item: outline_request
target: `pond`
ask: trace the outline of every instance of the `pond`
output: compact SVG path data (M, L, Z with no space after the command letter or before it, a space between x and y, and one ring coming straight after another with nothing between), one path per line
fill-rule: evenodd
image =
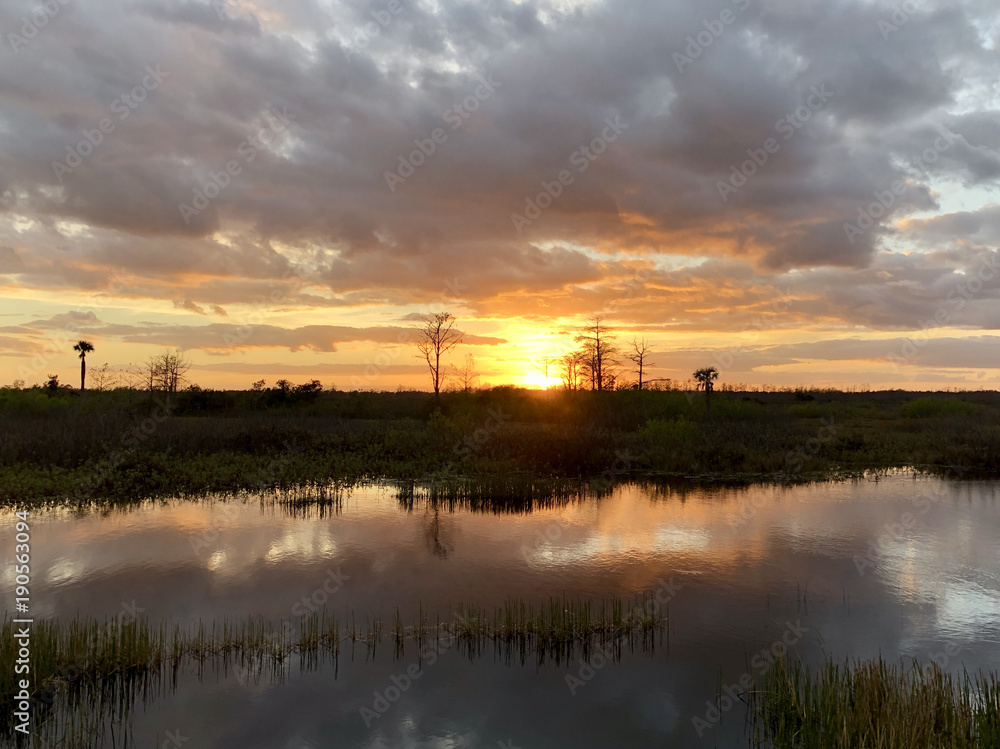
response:
M830 656L934 659L950 670L996 668L1000 659L1000 483L948 482L899 473L879 480L723 489L675 489L628 483L599 498L580 499L521 513L491 513L399 501L392 486L355 487L337 505L294 512L260 499L152 502L128 509L81 513L55 510L32 512L33 616L138 616L180 624L259 613L277 622L317 608L362 617L446 617L459 602L497 606L513 598L539 603L554 597L581 600L659 592L670 626L651 644L559 659L511 658L489 649L475 656L441 645L432 660L412 649L348 649L306 670L290 665L279 677L186 665L172 685L139 701L124 730L95 739L95 746L304 749L308 747L727 747L748 745L741 681L760 674L774 653L789 652L813 665ZM6 548L12 549L15 517L11 511L0 516ZM5 601L13 600L13 570L9 563L1 586Z

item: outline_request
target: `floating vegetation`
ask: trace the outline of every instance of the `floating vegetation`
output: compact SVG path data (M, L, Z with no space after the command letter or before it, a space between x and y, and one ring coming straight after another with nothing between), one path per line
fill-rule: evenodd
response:
M33 626L30 662L33 687L33 733L40 746L92 746L96 737L125 725L137 699L147 701L175 685L181 668L194 664L198 671L235 672L242 682L266 676L280 682L292 666L308 671L359 647L370 656L381 646L391 646L397 658L412 649L419 659L429 646L454 649L471 657L495 656L505 660L566 661L578 653L586 657L595 647L616 659L624 649L654 649L667 626L666 611L650 593L630 599L612 598L595 602L552 599L540 606L514 599L495 609L472 605L459 606L447 618L431 620L421 607L416 623L406 624L398 612L388 622L379 617L359 619L354 613L339 617L323 610L294 621L274 622L258 616L237 622L226 619L184 627L162 623L155 625L142 618L40 620ZM5 617L0 643L0 692L14 694L17 647L14 622ZM10 712L0 715L0 741L16 739Z
M750 694L754 746L781 749L983 749L1000 746L1000 678L994 673L954 676L936 665L889 665L881 659L840 664L829 660L815 675L799 663L776 662Z

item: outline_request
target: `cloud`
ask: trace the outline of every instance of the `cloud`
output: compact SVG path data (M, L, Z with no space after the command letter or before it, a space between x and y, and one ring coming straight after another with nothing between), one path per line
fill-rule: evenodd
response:
M987 329L1000 324L992 283L954 309L948 306L969 262L1000 244L994 191L1000 174L1000 117L993 92L1000 65L988 30L1000 21L1000 8L985 0L923 4L889 35L879 28L892 9L862 0L727 2L713 8L693 0L578 3L556 21L546 0L408 2L371 36L372 6L363 0L252 3L142 0L119 7L70 4L23 48L5 51L0 79L0 283L45 297L70 291L104 295L124 308L175 304L175 312L229 317L233 325L135 324L134 315L109 311L108 334L126 341L222 350L247 308L296 311L298 327L256 326L246 345L330 352L386 319L413 320L414 310L445 304L466 321L516 317L566 328L570 318L609 309L616 324L657 331L738 330L764 315L767 328L854 325L873 331L919 329L945 305L948 325ZM843 227L899 180L903 194L854 242ZM734 18L687 66L676 60L724 7ZM719 191L771 137L779 147L730 195ZM20 28L23 9L0 0L0 29ZM544 202L546 206L519 233L510 218ZM385 176L403 164L413 172L391 190ZM931 161L923 156L945 132L950 144ZM794 300L780 315L769 308L776 292ZM623 123L614 141L605 138L609 121ZM308 316L351 325L303 325ZM166 74L152 88L149 69Z
M287 328L269 324L243 325L232 323L214 323L202 325L159 324L147 323L142 325L108 324L90 329L94 336L119 339L124 342L222 352L256 348L286 348L291 351L310 350L321 352L335 352L342 343L370 342L382 345L404 345L413 343L418 339L415 329L389 326L365 328L325 325L309 325L296 328ZM508 343L504 338L464 334L463 344L475 346L493 346ZM0 328L1 332L19 330L15 328Z

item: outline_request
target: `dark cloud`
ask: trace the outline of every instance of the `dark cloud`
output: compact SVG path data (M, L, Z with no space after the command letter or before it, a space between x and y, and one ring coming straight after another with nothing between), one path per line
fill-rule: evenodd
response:
M923 3L900 24L891 5L853 0L767 0L580 2L556 15L543 0L413 0L387 16L368 1L257 3L140 0L115 6L70 3L16 51L6 34L20 32L24 8L12 0L0 0L0 271L3 285L49 291L81 290L132 304L175 303L179 310L239 319L238 305L302 311L382 308L382 321L441 303L460 307L466 317L550 319L608 309L617 323L655 330L739 330L764 314L770 327L858 325L870 330L920 329L944 306L951 314L938 326L1000 327L995 285L987 284L960 308L949 301L978 257L1000 244L996 205L939 215L943 185L961 185L981 202L1000 176L1000 117L992 93L1000 64L986 30L997 26L1000 8L988 0ZM109 329L124 340L210 348L229 329L221 324ZM255 328L254 344L333 351L353 327ZM858 237L844 231L897 182L902 190ZM781 288L793 301L780 315L767 310Z

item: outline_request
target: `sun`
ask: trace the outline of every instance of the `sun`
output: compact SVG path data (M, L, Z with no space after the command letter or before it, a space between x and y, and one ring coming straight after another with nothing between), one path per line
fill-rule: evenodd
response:
M546 390L555 385L555 380L549 376L548 378L542 373L525 374L521 378L521 384L525 387Z

